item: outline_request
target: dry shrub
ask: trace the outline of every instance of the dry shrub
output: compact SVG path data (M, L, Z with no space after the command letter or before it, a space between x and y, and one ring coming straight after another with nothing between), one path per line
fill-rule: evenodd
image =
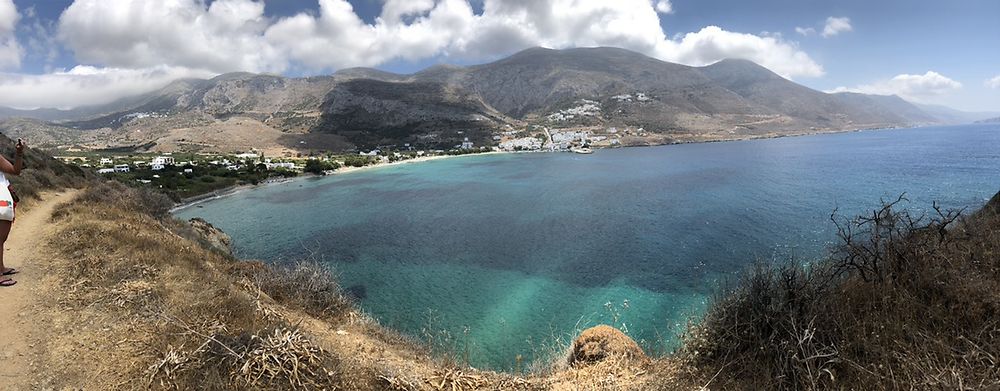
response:
M345 320L356 308L351 299L343 293L331 268L317 262L309 261L300 261L282 265L266 265L262 263L253 263L236 269L262 292L280 304L303 311L313 316L334 321Z
M935 206L932 216L914 216L898 209L902 197L863 217L837 221L841 242L829 258L807 265L792 263L773 265L756 264L727 292L714 300L702 322L689 329L681 354L708 375L717 374L723 388L748 389L990 389L1000 387L1000 300L1000 230L1000 216L990 210L1000 204L1000 195L987 208L969 218L961 219L958 212L946 212Z
M251 389L268 388L273 387L278 388L287 387L293 389L309 389L332 388L333 372L328 370L325 361L329 359L322 350L301 334L298 330L278 328L271 335L261 336L252 336L253 346L243 354L242 364L233 379Z
M276 390L289 389L336 389L336 372L329 368L336 368L337 364L331 355L321 349L298 330L281 326L270 329L259 330L259 334L228 335L225 327L217 325L214 332L202 333L189 328L189 332L200 337L201 343L191 350L168 346L162 355L148 367L146 387L158 387L168 389L272 389Z
M84 205L107 213L148 215L156 219L164 220L170 217L169 211L175 205L166 195L146 189L129 187L117 181L106 180L95 183L74 200L72 204L65 205L54 212L54 217L59 218L69 211L66 209L76 205Z
M236 261L180 236L171 229L182 224L166 218L166 208L162 197L112 182L93 186L70 203L59 207L57 240L52 243L63 261L53 271L63 282L57 301L67 309L107 326L74 325L76 334L106 333L98 337L109 340L127 340L140 351L133 354L129 364L110 359L122 354L113 350L89 352L90 358L79 357L72 361L99 367L82 367L81 373L97 372L112 373L119 379L102 379L108 387L142 389L333 389L337 379L331 375L340 371L338 361L273 312L269 315L261 312L260 301L240 283L241 277L229 273ZM294 292L295 286L285 286L283 292L312 308L333 312L333 306L319 304L325 299L337 296L335 281L317 271L310 273L301 270L289 272L302 292ZM109 334L121 329L122 335ZM129 325L120 328L111 325Z
M450 369L442 370L437 371L425 381L426 383L433 387L434 390L474 390L488 383L484 376L470 372L466 372L460 369L454 368Z

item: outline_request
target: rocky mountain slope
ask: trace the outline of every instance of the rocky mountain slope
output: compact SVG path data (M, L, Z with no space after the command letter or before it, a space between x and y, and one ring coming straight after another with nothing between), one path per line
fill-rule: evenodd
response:
M42 110L37 117L61 122L4 121L0 129L13 136L32 134L52 143L51 147L75 145L88 148L136 145L201 150L227 150L247 148L298 150L346 150L405 143L428 148L448 148L467 138L479 145L491 145L498 133L534 129L529 126L586 130L596 134L619 128L634 130L624 144L727 139L870 128L920 125L941 122L939 118L897 97L843 93L829 94L803 87L747 60L726 60L704 67L691 67L657 60L628 50L613 48L586 48L559 50L532 48L493 63L464 67L438 65L408 76L364 68L344 69L330 76L297 78L241 73L225 74L209 80L179 80L158 91L101 106L52 113ZM253 137L239 136L246 129L252 129ZM226 140L244 139L239 145Z

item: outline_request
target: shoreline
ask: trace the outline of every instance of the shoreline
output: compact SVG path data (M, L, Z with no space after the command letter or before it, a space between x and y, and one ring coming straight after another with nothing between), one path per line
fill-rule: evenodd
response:
M331 176L342 175L371 169L380 168L425 162L453 158L506 154L515 153L517 152L497 151L490 151L488 152L473 153L457 155L445 155L423 156L394 162L373 164L359 167L350 167L344 166L333 171Z
M543 149L535 151L494 151L457 155L443 155L425 156L388 163L380 163L357 167L341 167L327 175L305 174L291 178L286 178L282 180L257 184L246 184L232 186L201 195L191 197L179 202L168 211L172 214L208 201L230 196L250 189L288 183L309 178L321 178L327 176L343 175L358 172L380 168L454 158L506 154L570 152L561 150L557 151ZM826 131L780 134L773 134L726 139L708 140L680 140L669 143L657 143L628 145L613 147L606 147L598 146L593 149L613 149L650 147L692 144L734 142L777 139L791 137L799 137L821 135L913 129L935 126L936 125L922 125L924 126L902 127L867 128Z
M387 163L380 163L357 167L350 167L344 166L326 175L310 174L304 173L296 177L264 182L257 184L244 184L231 186L203 194L186 198L176 203L168 212L172 214L206 202L230 196L248 190L275 185L284 184L306 179L349 174L374 169L416 163L452 158L517 153L521 152L490 151L486 152L457 155L441 155L427 156Z

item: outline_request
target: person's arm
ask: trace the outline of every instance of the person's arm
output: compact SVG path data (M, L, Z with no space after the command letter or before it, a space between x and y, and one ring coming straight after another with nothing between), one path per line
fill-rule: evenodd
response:
M16 145L14 163L12 164L5 156L0 156L0 171L7 174L15 175L15 176L19 175L23 166L23 152L26 145L19 139Z
M19 138L15 146L15 161L13 165L14 167L14 175L19 175L24 166L23 156L26 145L23 140Z

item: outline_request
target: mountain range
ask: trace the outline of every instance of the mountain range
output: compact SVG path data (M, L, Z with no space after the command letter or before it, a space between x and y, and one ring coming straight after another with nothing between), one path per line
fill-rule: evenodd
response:
M343 151L407 144L423 148L447 148L467 139L479 145L494 145L501 135L529 134L541 128L583 130L596 134L615 133L623 145L733 139L848 130L968 122L984 118L941 107L916 105L895 96L819 92L793 82L747 60L725 60L699 68L666 62L623 49L602 47L559 50L532 48L492 63L463 67L440 64L407 76L366 68L345 69L328 76L297 78L245 73L224 74L208 80L180 79L159 90L104 105L65 110L44 109L28 111L0 108L0 131L11 137L24 137L45 148L180 150L226 152L255 149L289 152L309 150Z

